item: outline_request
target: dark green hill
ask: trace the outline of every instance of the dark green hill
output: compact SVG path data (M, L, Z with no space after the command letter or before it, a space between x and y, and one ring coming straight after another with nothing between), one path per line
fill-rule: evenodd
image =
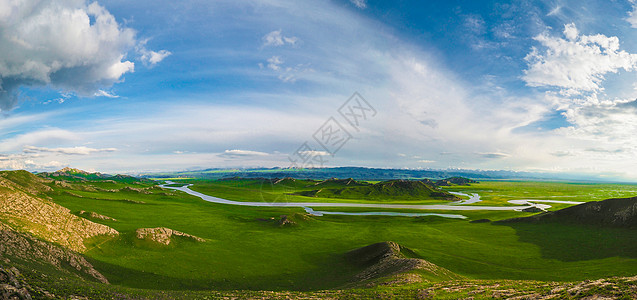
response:
M589 202L559 210L540 214L523 218L517 218L499 221L503 223L525 222L530 223L562 223L591 225L607 227L637 228L637 196L630 198L610 199L599 201Z
M329 188L324 188L308 191L299 192L296 194L305 196L316 197L353 199L367 199L382 200L386 199L419 200L437 199L440 200L458 200L459 198L445 191L440 190L421 181L409 180L395 180L385 181L374 184L355 184L353 180L349 181L330 182Z
M435 185L440 186L461 185L467 186L471 184L472 183L479 183L476 181L468 178L462 177L452 177L444 179L435 181Z

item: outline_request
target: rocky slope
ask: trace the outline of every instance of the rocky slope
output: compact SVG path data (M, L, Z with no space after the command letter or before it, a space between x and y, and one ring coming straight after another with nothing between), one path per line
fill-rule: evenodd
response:
M0 257L2 257L3 263L11 263L11 261L52 265L61 270L65 270L70 274L78 275L84 278L91 278L96 281L108 284L108 280L99 272L82 256L75 252L53 244L35 238L29 234L21 233L14 230L7 226L0 223Z
M56 243L75 251L81 252L85 250L84 240L99 235L118 235L117 231L107 226L95 223L72 214L70 210L55 203L45 198L43 194L52 188L44 184L51 182L25 171L7 171L0 173L0 221L22 232L28 232L47 241Z

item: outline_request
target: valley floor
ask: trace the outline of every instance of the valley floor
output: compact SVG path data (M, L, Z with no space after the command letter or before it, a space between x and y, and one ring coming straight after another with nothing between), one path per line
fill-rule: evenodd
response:
M637 268L637 231L633 228L604 227L571 223L505 223L497 221L533 215L537 212L503 211L462 211L467 219L453 219L430 216L411 217L372 215L308 215L302 207L250 207L211 203L181 192L158 187L156 182L123 176L102 178L97 175L58 174L36 176L26 173L0 173L1 200L0 222L23 235L25 240L34 239L44 243L35 257L51 257L48 253L57 253L57 265L46 259L32 259L24 253L6 251L0 244L3 289L31 287L31 294L46 297L47 293L64 298L78 294L90 298L286 298L430 298L451 299L472 297L476 299L522 297L584 298L593 294L608 297L634 297ZM637 195L636 185L516 182L485 182L462 186L445 186L443 190L469 194L478 193L482 201L470 205L511 206L510 200L532 199L585 202ZM294 193L287 187L244 181L183 180L199 192L234 201L244 201L261 197L264 202ZM376 268L378 262L358 264L348 259L346 253L358 248L384 241L393 241L400 246L401 263L421 260L436 267L430 270L412 269L405 273L394 272L395 261L384 261L382 276L360 280L360 274ZM78 258L57 248L70 246L86 261L85 268L75 268ZM420 200L404 197L399 202L409 201L416 205L440 203L440 199ZM361 212L357 207L339 207L340 212ZM75 236L73 232L85 232L82 228L93 228L89 235ZM570 203L556 203L551 210L569 207ZM402 213L419 212L411 209L390 209ZM365 199L344 199L356 203L363 203ZM442 273L430 272L438 267L447 270ZM322 207L322 211L335 211L333 207ZM20 275L8 272L14 266ZM294 199L312 198L295 194ZM323 198L329 201L342 201L337 198ZM446 214L445 209L430 212ZM16 214L25 208L30 213ZM43 230L60 227L58 231Z

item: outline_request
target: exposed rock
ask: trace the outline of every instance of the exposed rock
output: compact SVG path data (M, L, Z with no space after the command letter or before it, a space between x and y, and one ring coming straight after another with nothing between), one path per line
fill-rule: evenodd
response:
M57 243L72 250L80 252L85 251L84 240L98 235L118 235L117 231L107 226L95 223L72 214L70 210L48 200L34 196L33 193L25 192L23 188L15 188L11 183L16 184L4 178L0 178L0 192L0 218L7 224L21 231L28 232L47 241ZM27 172L33 177L28 179L36 183L30 187L37 188L37 182L42 179ZM25 182L20 186L29 186Z
M133 192L143 194L151 194L151 192L146 189L142 188L135 188L129 187L125 187L121 189L120 190L120 191L127 192Z
M179 236L189 238L195 241L200 242L205 242L205 240L199 237L178 231L163 227L159 227L155 228L140 228L136 230L136 237L139 239L144 239L148 240L165 245L169 245L172 241L172 236Z
M39 262L53 265L59 269L62 269L63 265L71 267L78 272L103 283L108 283L108 280L100 273L82 256L72 251L59 246L36 239L27 234L17 232L0 222L0 256L17 258L23 261ZM0 273L0 283L5 282L1 280L3 275Z
M296 225L296 222L292 221L293 220L288 219L287 215L281 215L279 220L278 223L281 226L285 226Z
M117 219L107 216L99 214L94 212L90 212L84 211L83 210L79 212L80 215L87 216L95 219L106 220L117 221Z

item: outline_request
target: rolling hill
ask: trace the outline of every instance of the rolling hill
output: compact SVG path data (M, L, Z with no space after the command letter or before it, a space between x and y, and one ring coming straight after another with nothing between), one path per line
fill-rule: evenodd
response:
M380 201L389 199L394 200L398 199L403 200L426 200L431 199L452 201L459 200L459 198L447 192L418 180L393 180L385 181L374 184L362 184L350 179L345 181L341 181L323 182L315 186L320 188L307 191L296 192L296 194L304 196L313 197L355 199L378 200Z
M591 225L607 227L637 228L637 196L630 198L609 199L600 201L589 202L559 210L540 214L523 218L517 218L505 220L500 222L507 223L521 222L534 223L562 223Z

